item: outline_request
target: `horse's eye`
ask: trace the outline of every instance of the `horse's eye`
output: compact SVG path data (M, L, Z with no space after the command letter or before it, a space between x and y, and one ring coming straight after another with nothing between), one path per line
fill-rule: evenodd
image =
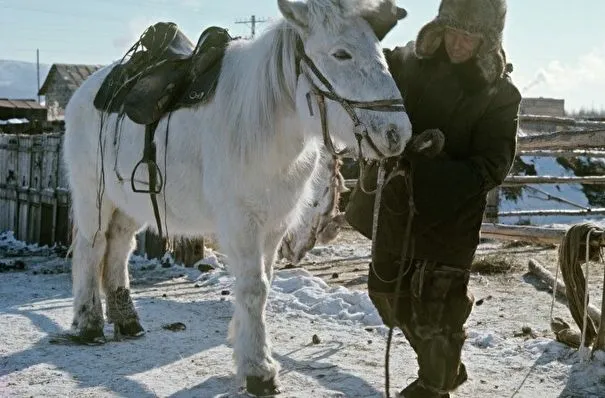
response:
M336 59L341 60L347 60L352 59L352 57L350 53L345 50L341 49L339 49L332 54Z

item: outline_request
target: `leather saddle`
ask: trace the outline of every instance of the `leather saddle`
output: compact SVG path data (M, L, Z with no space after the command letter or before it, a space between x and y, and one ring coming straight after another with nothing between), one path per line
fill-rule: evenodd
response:
M101 111L125 114L136 123L148 125L158 122L165 114L180 108L204 103L211 98L218 83L222 61L228 43L233 39L224 28L210 27L203 31L195 46L174 23L159 22L149 27L132 49L143 48L132 53L129 59L115 66L103 82L94 100L95 107Z

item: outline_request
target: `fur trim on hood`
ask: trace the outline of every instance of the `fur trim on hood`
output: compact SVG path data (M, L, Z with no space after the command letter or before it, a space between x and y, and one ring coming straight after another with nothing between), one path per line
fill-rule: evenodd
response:
M507 9L505 0L442 0L437 17L422 28L417 37L415 49L416 55L420 58L432 58L442 44L445 27L452 27L474 33L482 34L482 42L475 57L475 61L485 80L490 83L503 76L506 70L506 61L504 52L502 48L502 37Z

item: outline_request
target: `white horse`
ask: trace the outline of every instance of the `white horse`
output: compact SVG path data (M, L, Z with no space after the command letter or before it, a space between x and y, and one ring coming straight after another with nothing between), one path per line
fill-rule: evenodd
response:
M214 98L209 103L192 108L183 108L162 119L156 131L157 163L165 178L164 194L158 195L160 213L170 234L188 236L214 231L236 279L234 314L230 325L238 382L247 384L249 392L260 395L275 392L278 365L272 356L265 324L265 308L278 246L288 226L295 222L312 195L311 186L319 161L322 138L331 143L330 134L340 145L358 149L367 158L400 155L411 135L411 125L404 111L391 112L365 107L362 101L401 100L401 95L388 70L379 41L363 16L374 9L381 0L309 0L305 3L291 0L277 0L284 18L254 40L235 40L227 48ZM117 177L129 175L143 151L144 127L124 118L116 133L116 114L110 114L102 124L102 115L93 105L93 100L112 65L92 75L73 95L65 111L66 128L64 154L72 196L74 223L77 230L73 244L74 332L82 339L94 342L103 339L104 316L102 310L101 291L106 295L108 319L123 336L140 336L144 333L129 294L128 259L134 247L134 234L146 226L155 227L155 220L148 194L133 193L129 181ZM304 52L297 52L297 42L302 42ZM145 170L135 177L146 181ZM101 178L105 189L98 190Z

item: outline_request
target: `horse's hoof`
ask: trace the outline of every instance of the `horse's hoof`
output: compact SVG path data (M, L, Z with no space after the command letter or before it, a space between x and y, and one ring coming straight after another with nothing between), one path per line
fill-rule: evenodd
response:
M142 337L145 333L145 331L141 325L138 320L134 320L122 324L116 323L114 327L115 327L115 333L116 337L120 336L126 338L137 338Z
M281 392L278 388L273 378L266 381L259 377L255 376L246 376L246 389L248 393L257 397L271 397L281 393Z
M70 333L52 335L49 341L51 344L70 345L87 345L92 346L101 345L106 343L105 337L103 333L103 329L85 329L76 334L70 332Z
M103 331L103 329L84 329L78 333L78 337L79 341L83 344L90 345L97 345L104 344L106 341Z

